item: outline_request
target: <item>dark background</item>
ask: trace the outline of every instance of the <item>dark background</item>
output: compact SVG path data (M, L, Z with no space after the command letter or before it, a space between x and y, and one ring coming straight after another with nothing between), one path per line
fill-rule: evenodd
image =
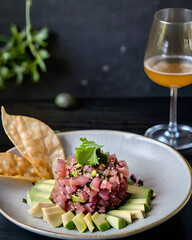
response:
M8 80L6 90L0 92L0 100L41 100L52 99L60 92L68 92L79 98L95 97L104 98L113 98L148 97L169 96L169 89L157 85L149 80L145 74L143 68L143 61L145 49L153 18L153 14L159 9L169 7L177 7L192 8L192 4L191 0L83 0L33 0L31 11L31 19L33 28L39 29L46 25L50 30L51 35L49 47L52 57L46 63L48 69L47 73L41 75L41 79L39 83L33 84L28 77L21 86L15 86L15 80ZM21 28L25 27L25 0L0 0L0 34L9 35L9 29L10 23L14 23ZM192 85L179 90L179 96L192 96Z

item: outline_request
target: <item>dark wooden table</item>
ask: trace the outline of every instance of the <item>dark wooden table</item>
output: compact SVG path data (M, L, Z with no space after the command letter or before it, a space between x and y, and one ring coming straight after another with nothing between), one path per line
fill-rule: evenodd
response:
M153 125L161 123L167 123L169 114L169 98L138 98L136 99L84 99L78 100L78 107L73 110L65 110L57 108L52 101L21 102L6 102L0 101L0 104L4 106L9 114L20 114L37 118L49 125L52 129L64 131L82 129L107 129L131 132L143 135L146 129ZM184 208L174 217L162 224L154 228L130 237L129 240L140 239L144 240L169 239L192 240L192 203L191 198ZM49 238L32 233L21 228L8 221L4 216L0 215L0 240L34 240L44 240ZM178 122L192 126L192 98L180 98L178 102ZM1 124L0 126L0 152L4 152L13 146L4 132ZM192 149L181 152L192 166Z

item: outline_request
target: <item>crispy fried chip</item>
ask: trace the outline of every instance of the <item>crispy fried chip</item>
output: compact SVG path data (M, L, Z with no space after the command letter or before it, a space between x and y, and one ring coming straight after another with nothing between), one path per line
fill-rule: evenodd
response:
M34 182L35 182L41 179L40 178L35 170L31 164L25 159L14 154L6 152L7 153L0 153L0 177L5 177L22 179Z
M1 107L2 117L2 121L5 132L16 147L19 150L23 157L29 161L35 169L41 178L52 178L55 169L56 161L59 159L65 159L64 152L58 137L55 133L49 126L37 119L29 117L17 115L10 115L6 113L4 107Z

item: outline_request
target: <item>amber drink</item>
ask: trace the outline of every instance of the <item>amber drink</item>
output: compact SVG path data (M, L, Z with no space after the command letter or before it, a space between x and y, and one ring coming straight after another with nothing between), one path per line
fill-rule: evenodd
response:
M151 80L159 85L166 87L170 89L170 105L169 124L159 124L149 128L145 133L145 135L165 143L178 150L192 148L192 127L181 124L177 124L177 93L178 89L192 84L192 11L188 9L178 8L169 8L163 9L155 13L153 22L144 58L144 71Z

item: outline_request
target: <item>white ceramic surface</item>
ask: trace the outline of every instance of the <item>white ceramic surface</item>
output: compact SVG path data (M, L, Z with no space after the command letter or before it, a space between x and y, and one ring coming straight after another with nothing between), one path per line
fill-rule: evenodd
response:
M96 238L105 239L125 237L151 228L167 220L181 210L190 198L192 186L191 168L188 163L178 152L163 144L154 140L138 135L130 133L116 131L94 130L89 130L85 131L81 131L67 132L58 134L64 148L67 156L74 154L76 147L80 145L79 137L84 137L104 146L102 150L107 151L111 154L115 153L119 160L126 160L129 167L130 173L134 173L138 179L144 180L144 185L153 189L157 196L152 202L152 209L145 219L140 219L120 230L112 228L104 232L97 231L93 233L88 232L80 233L76 230L67 230L63 227L53 228L48 225L41 219L32 218L27 212L30 206L22 202L22 198L26 198L26 191L30 189L32 185L26 181L16 180L4 178L0 178L0 212L7 218L14 223L25 229L43 235L63 239L87 239ZM17 150L14 148L9 151L18 154Z

